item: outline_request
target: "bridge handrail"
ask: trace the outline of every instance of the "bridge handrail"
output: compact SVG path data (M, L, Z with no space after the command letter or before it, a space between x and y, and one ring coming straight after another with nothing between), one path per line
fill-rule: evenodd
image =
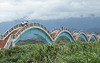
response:
M60 30L60 28L55 28L48 33L53 34L51 33L57 30Z
M87 34L83 31L81 31L83 30L79 31L77 37L76 35L76 40L77 40L80 34L84 34L87 40L88 41L89 41L88 38Z
M72 32L72 34L77 33L79 33L79 31L76 31L76 30Z
M64 30L67 30L71 33L69 30L70 29L65 28L61 28L57 34L52 38L55 39L60 32Z
M92 36L94 35L98 41L97 36L97 34L93 32L92 32L88 40L89 41L90 41Z
M8 35L16 29L22 26L19 26L22 24L18 24L14 26L4 33L4 35L0 35L0 40L4 40Z
M14 35L14 39L24 30L32 26L37 26L42 28L49 33L49 32L46 27L45 27L42 25L38 23L32 23L30 24L25 26L21 29L15 34Z
M7 46L11 45L8 43L11 43L12 37L12 36L11 34L7 41L4 47L6 49L10 48Z

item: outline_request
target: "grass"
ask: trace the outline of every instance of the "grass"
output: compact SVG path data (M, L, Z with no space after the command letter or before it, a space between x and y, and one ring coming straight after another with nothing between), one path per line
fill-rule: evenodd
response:
M0 51L0 63L27 63L30 59L34 60L35 63L100 63L100 42L87 42L89 43L80 41L68 42L64 41L59 39L58 41L57 39L57 42L53 44L42 44L40 45L36 44L32 44L24 45L13 47L9 49L2 51Z

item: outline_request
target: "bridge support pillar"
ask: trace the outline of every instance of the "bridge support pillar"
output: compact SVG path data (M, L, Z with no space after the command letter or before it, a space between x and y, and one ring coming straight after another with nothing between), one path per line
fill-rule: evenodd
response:
M16 42L12 41L12 47L15 47L15 43Z
M0 36L0 41L1 39L1 34Z

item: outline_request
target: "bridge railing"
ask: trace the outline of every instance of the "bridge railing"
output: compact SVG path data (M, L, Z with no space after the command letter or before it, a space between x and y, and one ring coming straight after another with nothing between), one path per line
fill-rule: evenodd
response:
M6 49L8 49L10 47L12 38L13 38L13 34L11 35L10 36L7 41L4 47Z
M30 27L37 26L42 28L49 33L50 32L46 29L47 28L42 25L38 23L32 23L30 24L25 26L21 29L14 35L14 40L20 33L21 35L21 31L22 32L26 29Z
M4 35L0 35L0 40L3 40L4 39L11 33L16 29L22 26L20 25L22 24L18 24L16 25L11 28L6 32L5 31Z
M61 28L57 34L52 38L55 39L60 32L64 30L68 30L71 34L71 31L69 29L62 27L64 28Z
M72 34L77 33L79 32L75 30L75 31L72 32Z
M61 30L59 28L55 28L49 32L50 34L55 31L57 30Z

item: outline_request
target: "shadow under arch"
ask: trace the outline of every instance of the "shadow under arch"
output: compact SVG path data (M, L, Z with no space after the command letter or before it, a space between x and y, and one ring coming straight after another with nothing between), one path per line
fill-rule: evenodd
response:
M83 33L79 33L79 34L76 39L77 41L80 37L82 41L87 42L88 42L87 36Z
M95 35L93 35L95 34L91 35L89 42L90 40L97 41L97 39Z
M29 34L33 34L38 36L39 38L40 36L40 40L41 38L43 42L46 43L52 43L52 41L51 41L49 36L41 29L37 28L31 28L29 29L24 32L16 39L15 38L15 42L14 40L15 44L23 37L28 35Z
M66 31L63 31L59 33L56 38L55 41L60 37L66 37L68 40L69 41L71 42L75 40L74 39L72 35L70 35L72 34Z

